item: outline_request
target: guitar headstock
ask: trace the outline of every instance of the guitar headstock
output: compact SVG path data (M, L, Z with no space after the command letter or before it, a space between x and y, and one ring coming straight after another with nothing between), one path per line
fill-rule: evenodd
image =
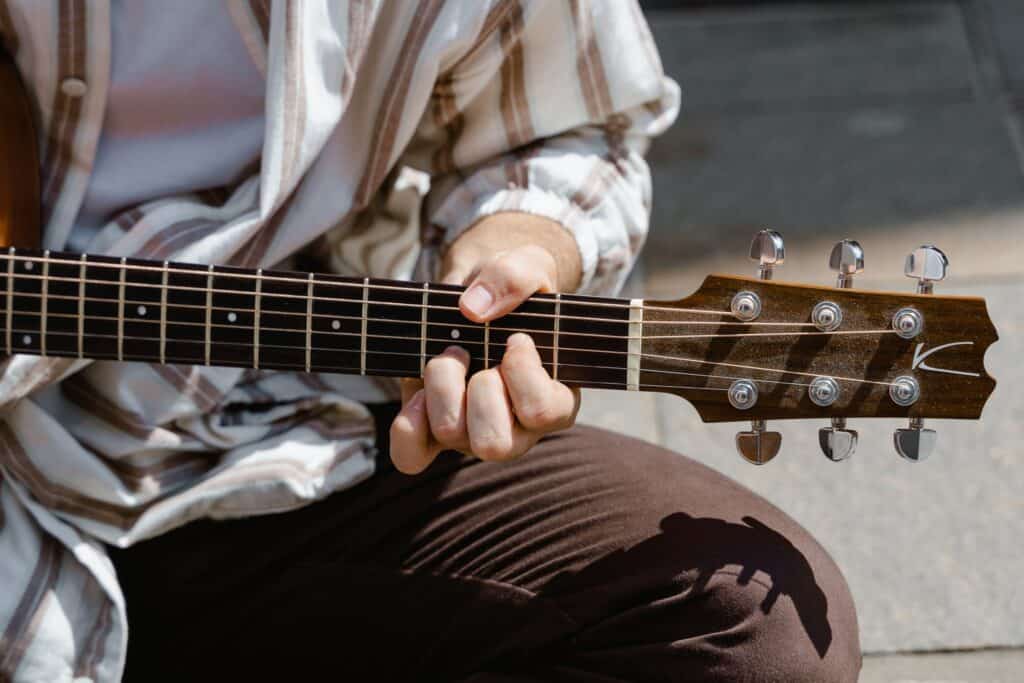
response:
M782 262L782 240L774 231L762 231L753 243L751 257L759 259L761 278L709 275L695 294L680 301L644 301L640 387L677 394L693 404L705 422L752 420L752 429L737 435L738 450L753 463L767 462L779 450L780 435L766 430L766 419L820 418L830 424L819 434L823 451L834 461L850 456L856 443L856 432L846 428L846 418L906 417L910 427L896 431L895 447L908 460L924 460L934 443L936 433L923 427L925 418L978 419L996 381L985 371L984 354L998 336L982 298L931 295L932 283L944 278L947 261L938 248L922 246L907 258L907 274L918 279L918 293L883 292L851 289L852 279L863 267L863 254L855 241L843 240L834 249L830 265L840 273L836 288L771 281L772 266Z

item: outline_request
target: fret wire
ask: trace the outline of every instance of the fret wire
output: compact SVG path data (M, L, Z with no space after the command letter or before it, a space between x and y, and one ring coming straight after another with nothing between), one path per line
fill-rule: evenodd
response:
M41 286L40 321L40 356L47 357L47 352L46 343L48 291L49 276L49 250L45 250L44 255Z
M632 299L630 307L629 329L627 334L628 342L627 375L627 390L638 390L641 365L643 337L642 333L643 321L643 299Z
M895 330L891 328L883 329L819 331L802 332L790 331L741 333L720 333L669 335L640 335L630 336L560 330L560 335L627 340L633 339L652 340L683 339L734 338L773 336L834 336L896 334ZM534 333L544 333L543 331L519 327L494 326L493 330L500 331ZM349 320L362 320L362 317L312 313L313 317ZM171 307L186 309L205 309L206 305L184 304L171 304ZM402 321L386 318L367 318L367 322L401 323ZM440 327L464 328L463 324L438 322L433 324ZM286 311L274 311L274 315L287 316L303 316L306 314ZM628 327L629 320L602 319L602 322L618 323ZM234 311L240 309L213 305L213 311ZM86 301L108 303L116 303L112 300L92 297ZM61 295L52 295L48 298L67 300L75 298ZM17 296L38 298L40 294L30 293L21 293ZM528 315L514 311L506 316L517 316ZM644 326L663 321L643 321ZM238 293L230 290L215 290L213 292ZM127 300L128 303L146 303L143 301ZM485 334L490 323L485 323ZM572 316L562 316L562 319L568 319ZM466 325L472 325L471 321L467 321ZM419 307L418 303L409 306ZM56 281L62 278L50 278ZM371 302L375 304L387 302Z
M311 372L312 329L314 293L314 285L315 275L311 272L308 277L306 320L306 339L305 368L307 373Z
M166 334L168 303L169 273L168 262L164 260L161 276L160 309L160 341L159 348L161 364L165 363L166 353Z
M592 301L584 295L573 295L578 297L570 303L595 307L603 307L624 310L628 309L628 304L603 301ZM672 312L689 312L698 314L736 316L730 311L710 311L702 309L689 309L669 307L648 306L648 310L654 310ZM388 285L378 284L372 286L376 289L402 291L408 291L415 288L415 283L410 283L411 286ZM266 276L267 280L302 284L301 274L296 274L301 277ZM222 272L220 276L244 279L254 279L256 275L248 273ZM158 271L158 267L154 265L142 265L130 264L126 267L133 270ZM323 283L334 286L361 287L359 283L334 280ZM536 303L552 303L554 299L532 296L525 301ZM436 293L461 297L462 290L451 291L439 289ZM92 266L109 268L120 267L115 264L96 262ZM16 257L26 261L40 261L39 257L19 255ZM184 274L195 274L193 270L184 269L173 272ZM74 263L71 261L54 261L59 264ZM0 259L11 257L0 254ZM70 254L64 253L60 255L66 257Z
M212 315L212 306L214 267L211 263L208 270L207 281L206 312L205 339L204 356L206 365L210 365L211 351Z
M369 279L368 277L363 280L363 295L362 304L360 353L361 357L360 364L360 374L365 376L366 372L367 331L368 323L367 319L369 300Z
M748 379L754 382L806 387L810 383L805 383L761 378L743 377L658 369L655 374L678 376L686 376L727 381L738 379ZM624 369L617 366L585 364L563 363L563 367L574 367L595 370L612 370L620 372ZM652 387L698 389L707 388L697 386L641 383L639 388ZM376 354L393 356L410 357L419 356L415 353L388 351L375 351ZM356 367L328 366L317 366L319 371L353 371ZM836 379L858 383L868 383L888 386L888 383L857 379L836 377ZM562 383L573 383L587 385L594 384L593 379L582 380L562 379ZM158 359L142 354L137 354L132 359L153 362ZM274 367L285 367L289 369L301 370L301 365L278 363ZM788 374L786 371L763 368L754 368L760 371ZM171 362L195 363L194 359L186 358L176 360L172 358ZM192 340L175 340L176 343L197 344L202 342ZM604 382L603 385L622 387L621 383ZM291 347L276 345L263 345L269 347L286 349ZM134 337L128 336L129 340L148 340L144 337ZM97 338L113 338L109 335L90 335ZM319 347L314 350L335 351L336 349ZM230 347L236 345L225 342L215 342ZM72 333L52 332L56 335L69 335ZM480 357L471 355L470 360L480 360ZM390 368L378 368L383 371L390 370ZM375 368L370 368L371 375ZM542 365L549 365L542 361Z
M78 312L77 329L78 333L77 346L78 358L84 358L84 334L86 291L87 277L86 279L87 263L87 254L82 253L79 266L80 278L78 292Z
M421 332L420 357L421 355L420 371L421 377L425 371L426 360L427 332L427 322L429 287L429 283L423 282L423 288L421 318Z
M12 327L14 280L14 261L15 247L10 247L9 250L10 257L8 261L7 278L7 291L6 296L7 300L6 323L6 340L7 354L12 356Z
M484 326L484 369L490 368L490 321L485 321Z
M257 277L255 283L253 333L253 368L258 370L259 364L260 322L261 294L262 274L262 268L257 270Z
M124 315L125 311L125 301L126 259L122 256L121 261L122 267L120 271L118 287L118 297L119 301L117 322L118 326L117 343L117 358L119 361L123 360Z
M553 323L553 355L552 364L553 368L552 379L558 380L558 359L560 310L561 304L561 293L555 293L555 311Z
M696 321L651 321L652 324L739 325L745 326L792 325L806 327L814 327L814 323L726 323L714 321L707 323L700 323ZM698 308L679 308L672 306L655 306L647 305L647 310L661 310L679 313L694 313L704 315L723 315L735 317L731 310L709 310ZM612 303L601 301L593 301L582 295L572 295L578 298L566 302L582 306L612 308L623 310L630 308L628 304ZM562 315L562 319L579 319L585 321L609 322L614 323L621 322L622 318L606 317ZM409 286L385 285L371 285L372 289L405 292L416 289L416 283L410 283ZM279 275L264 275L264 279L268 281L288 283L303 283L301 279L284 277ZM218 276L243 280L253 280L256 276L247 273L219 272ZM349 283L337 281L329 281L322 284L334 287L365 287L366 284ZM530 295L523 303L554 303L554 299L538 298ZM322 297L321 300L348 303L358 303L357 299ZM128 264L129 269L152 271L159 270L154 266ZM434 290L438 294L460 297L463 291ZM422 304L406 304L380 301L374 303L384 305L416 307ZM172 273L189 274L196 274L196 270L180 269L172 269ZM92 267L118 267L116 264L93 262ZM551 317L551 313L518 313L539 317ZM180 290L204 292L204 288L194 287L181 287ZM302 298L301 295L289 294L273 295L285 298ZM457 311L459 306L432 306ZM238 290L215 290L218 294L224 292L234 294ZM18 256L24 260L36 261L41 259L30 257ZM141 283L136 287L158 287ZM19 275L37 279L39 275ZM53 261L57 263L68 263L68 261ZM98 282L109 285L107 280ZM0 253L0 259L8 258Z

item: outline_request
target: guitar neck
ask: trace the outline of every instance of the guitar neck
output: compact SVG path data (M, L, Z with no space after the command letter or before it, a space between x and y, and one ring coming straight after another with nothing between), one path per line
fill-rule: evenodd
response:
M471 373L500 363L508 336L520 331L530 334L550 375L570 385L635 390L640 347L629 340L638 338L640 311L642 301L550 294L536 294L514 311L495 322L480 324L467 320L457 309L462 287L446 285L128 259L12 248L0 255L0 318L3 330L2 347L7 353L108 360L238 367L383 376L420 376L427 361L453 344L465 348L471 356Z

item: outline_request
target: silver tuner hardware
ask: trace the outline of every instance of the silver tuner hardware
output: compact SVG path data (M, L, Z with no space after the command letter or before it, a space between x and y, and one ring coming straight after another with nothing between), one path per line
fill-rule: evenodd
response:
M817 303L812 310L811 317L812 322L819 331L829 332L838 329L842 323L843 317L842 311L838 304L831 301L825 301Z
M749 255L751 259L759 264L758 277L763 280L770 280L775 267L784 263L785 257L784 243L780 232L768 229L763 229L755 236L751 244Z
M756 293L744 290L737 293L733 298L730 305L730 309L733 315L741 321L748 322L756 319L760 315L762 308L760 297Z
M808 394L811 401L816 405L820 407L826 407L830 406L839 398L840 388L838 382L834 379L830 377L816 377L808 386Z
M911 339L916 337L923 331L924 321L923 316L917 309L906 307L898 310L893 317L892 322L892 326L898 336L904 339Z
M856 448L858 437L857 431L846 428L846 419L841 417L832 417L831 426L819 429L819 445L824 455L833 462L839 462L847 459L852 456Z
M864 251L856 240L845 239L835 244L829 258L829 268L837 272L837 288L852 288L854 276L864 271Z
M751 430L738 432L736 436L736 444L738 452L747 462L757 465L762 465L773 459L780 450L782 438L779 432L766 431L766 424L764 420L753 420L751 424Z
M949 263L947 256L939 249L932 245L922 245L907 256L904 270L905 276L918 279L917 292L921 294L931 294L933 290L933 283L945 279Z
M920 387L916 379L911 376L900 376L893 381L889 388L889 394L894 403L904 407L912 405L918 401L920 397Z
M930 457L934 450L937 440L937 433L933 430L924 428L924 421L920 418L910 418L908 428L899 428L894 431L894 445L897 452L904 459L913 462L920 462Z
M733 382L729 388L728 393L728 400L733 407L739 410L746 410L752 407L756 404L758 397L758 390L756 384L750 380L740 379Z

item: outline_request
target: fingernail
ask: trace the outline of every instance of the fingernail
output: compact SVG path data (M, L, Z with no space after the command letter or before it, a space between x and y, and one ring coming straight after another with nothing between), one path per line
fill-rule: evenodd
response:
M411 397L406 405L406 409L412 411L418 411L422 409L424 402L424 390L420 389Z
M461 304L476 315L482 317L488 312L494 301L493 295L482 285L472 285L462 296Z
M516 346L530 342L530 337L524 333L518 332L509 336L506 342L506 346Z

